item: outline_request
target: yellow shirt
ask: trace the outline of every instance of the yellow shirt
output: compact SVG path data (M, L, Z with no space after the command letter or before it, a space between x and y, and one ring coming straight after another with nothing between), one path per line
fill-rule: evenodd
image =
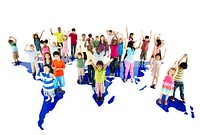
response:
M57 33L52 34L56 36L58 44L59 43L63 42L62 41L62 38L64 34L63 33L55 32Z

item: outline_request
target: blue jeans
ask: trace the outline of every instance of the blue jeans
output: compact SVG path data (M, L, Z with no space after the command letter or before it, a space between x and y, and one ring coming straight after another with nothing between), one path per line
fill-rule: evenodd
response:
M179 87L180 93L181 100L182 99L184 99L184 86L183 82L179 82L175 81L174 84L174 88L173 97L175 97L175 92L178 87Z

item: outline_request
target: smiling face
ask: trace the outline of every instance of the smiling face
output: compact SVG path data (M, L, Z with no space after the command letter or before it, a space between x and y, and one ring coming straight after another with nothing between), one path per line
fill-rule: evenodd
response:
M103 66L98 64L97 67L98 70L102 70Z
M47 66L44 66L43 69L46 74L48 74L50 70L51 69Z

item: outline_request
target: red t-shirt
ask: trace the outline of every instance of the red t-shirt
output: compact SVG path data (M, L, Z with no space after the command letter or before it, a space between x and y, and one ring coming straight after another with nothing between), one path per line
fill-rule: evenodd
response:
M76 45L77 43L77 34L75 33L70 33L69 35L71 38L71 43L72 45Z
M52 61L52 67L55 68L65 68L65 64L63 60L58 61L58 59L57 61L56 59ZM59 76L63 76L64 75L64 71L62 70L55 70L54 68L54 75L55 77Z
M142 46L141 49L147 51L148 49L148 48L150 41L143 40Z

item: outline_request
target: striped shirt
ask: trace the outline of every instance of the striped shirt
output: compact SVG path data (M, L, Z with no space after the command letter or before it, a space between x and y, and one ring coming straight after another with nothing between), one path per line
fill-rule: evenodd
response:
M43 83L43 89L46 90L53 90L54 89L54 85L53 74L51 73L47 74L43 72L39 72L36 77L36 79L41 79Z
M183 80L183 77L184 71L182 68L181 70L179 65L177 73L174 80L180 82L184 81Z

